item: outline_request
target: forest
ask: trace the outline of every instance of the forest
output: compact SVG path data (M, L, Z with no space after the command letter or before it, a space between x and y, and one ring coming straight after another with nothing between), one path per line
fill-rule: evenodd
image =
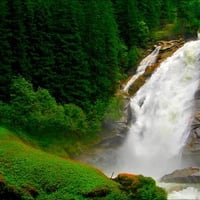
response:
M102 132L102 121L106 118L115 119L120 117L119 108L124 106L122 96L116 95L125 80L136 71L139 62L154 45L158 40L171 40L184 37L185 41L197 38L197 32L200 33L200 0L78 0L0 0L0 112L0 200L6 200L10 199L17 200L76 200L100 199L105 200L167 200L167 191L156 185L157 183L153 178L140 175L124 173L117 175L114 179L112 174L110 178L98 169L88 164L72 160L78 155L98 143Z
M82 0L45 0L0 0L1 9L0 16L0 70L0 125L15 131L25 133L34 138L50 137L73 138L77 139L94 137L101 130L101 122L109 105L113 103L114 94L119 87L119 81L123 79L130 68L135 68L144 50L156 40L162 38L168 39L178 37L193 38L200 27L200 0L194 0L189 1L183 0L90 0L86 1ZM171 27L170 30L164 31L167 26Z

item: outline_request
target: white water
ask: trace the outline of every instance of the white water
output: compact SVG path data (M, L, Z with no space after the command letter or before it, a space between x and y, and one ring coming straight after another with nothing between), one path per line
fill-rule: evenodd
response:
M168 193L168 200L200 200L200 185L198 184L180 183L159 183L158 181L157 185L165 189Z
M131 125L128 137L123 145L119 150L118 155L118 161L113 171L118 172L125 172L136 173L157 178L162 176L178 168L182 167L180 161L181 151L189 132L190 118L191 120L193 109L193 97L199 83L200 71L200 40L187 43L181 48L171 57L161 64L161 65L146 83L131 100L131 105L132 111L137 120Z
M168 194L168 200L200 200L200 190L196 189L198 188L190 187L186 187L188 188L178 191L174 191Z
M128 91L129 88L134 82L138 77L144 73L147 67L152 65L156 63L157 57L159 53L161 46L157 46L154 50L154 51L141 61L135 75L133 75L131 79L128 81L126 85L123 89L124 91Z

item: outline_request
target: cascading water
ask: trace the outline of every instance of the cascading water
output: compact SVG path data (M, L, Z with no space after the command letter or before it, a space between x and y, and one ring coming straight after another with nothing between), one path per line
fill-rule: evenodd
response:
M192 121L194 105L193 101L195 92L199 86L200 76L200 40L187 43L164 62L160 66L149 79L131 99L130 104L133 116L133 121L128 134L121 147L107 147L103 149L96 149L95 153L82 160L98 167L106 174L110 176L123 172L128 172L136 174L142 174L146 176L151 176L157 179L166 174L180 168L185 167L181 161L181 150L184 145L190 131L190 122ZM187 185L183 190L177 191L169 190L169 200L178 200L189 199L200 200L200 188L193 185ZM124 89L126 92L136 77L140 72L144 73L146 64L144 67L140 64L138 71L127 84ZM153 53L155 60L160 46ZM167 188L164 182L161 186ZM143 61L153 58L150 56Z
M193 111L193 97L199 83L200 73L200 41L193 41L187 43L181 48L171 57L164 62L160 66L146 83L131 99L130 103L135 120L131 126L126 140L118 152L118 161L116 167L118 172L126 172L137 173L156 178L181 167L180 158L181 149L183 147L188 136L190 123Z
M168 199L169 200L200 200L200 190L197 189L199 188L192 187L188 187L184 189L179 191L174 191L170 193L169 192Z
M161 46L157 46L154 50L154 51L141 61L139 66L137 70L135 75L133 75L129 81L128 81L123 90L126 91L129 89L129 88L134 82L138 77L144 73L147 67L152 65L155 64L156 60L160 50Z

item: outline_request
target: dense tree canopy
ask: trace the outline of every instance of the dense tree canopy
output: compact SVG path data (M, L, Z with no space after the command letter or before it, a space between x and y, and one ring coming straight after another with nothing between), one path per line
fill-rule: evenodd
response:
M168 23L177 23L178 34L193 35L200 26L200 17L199 12L200 4L200 0L193 0L189 2L184 0L179 1L165 0L126 0L90 0L86 1L82 0L50 0L46 1L38 0L0 0L0 6L1 10L0 15L0 67L1 71L0 76L0 96L1 106L7 104L13 105L12 88L13 80L21 76L33 85L32 91L37 91L35 95L42 95L37 98L55 98L54 104L72 104L78 106L86 115L85 120L94 121L95 118L101 119L111 96L115 92L120 73L122 73L137 62L138 52L138 48L144 48L152 38L152 32L158 30L164 25ZM23 105L22 99L16 97L15 101L20 101ZM48 94L43 91L39 88L47 89Z

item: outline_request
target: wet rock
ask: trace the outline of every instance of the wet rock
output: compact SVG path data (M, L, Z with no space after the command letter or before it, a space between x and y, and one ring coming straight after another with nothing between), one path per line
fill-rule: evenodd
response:
M95 146L108 147L115 147L121 145L123 142L129 127L130 121L134 119L133 118L130 106L130 99L126 97L124 97L124 105L122 109L122 117L118 120L114 120L106 119L105 117L104 121L103 119L101 136L102 140Z
M161 51L167 51L165 50L169 51L167 50L171 51L173 48L176 49L180 47L180 45L183 45L184 44L184 40L181 38L177 40L163 41L159 41L158 44L159 45L161 46Z
M175 171L170 174L168 174L164 176L161 178L161 182L165 182L182 183L200 183L200 168L198 167L190 167L188 168L180 169Z
M193 118L191 122L191 129L186 144L183 149L183 160L188 161L186 162L194 163L194 165L199 166L200 166L200 84L199 87L194 96L195 99L194 104L194 111Z
M150 63L149 67L148 65L144 73L137 78L134 83L129 87L128 94L131 96L133 96L146 81L152 74L160 65L165 59L169 57L178 49L183 46L185 41L181 38L177 40L161 41L159 41L155 46L154 44L154 48L158 46L162 46L161 47L160 51L157 57L157 61L152 65ZM152 49L148 51L150 52L154 50Z

